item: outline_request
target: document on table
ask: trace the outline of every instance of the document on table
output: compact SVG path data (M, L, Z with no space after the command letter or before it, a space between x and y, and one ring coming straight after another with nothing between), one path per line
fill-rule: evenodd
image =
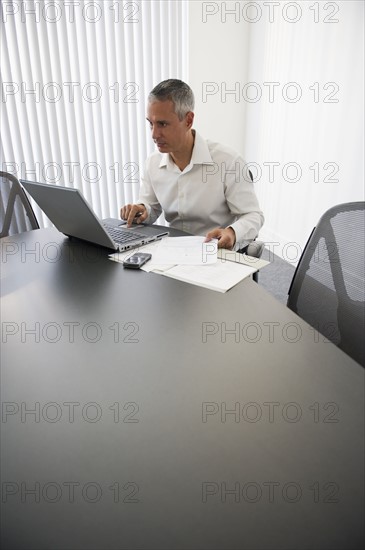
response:
M226 261L233 262L249 266L255 268L255 270L259 270L270 264L269 261L254 257L244 254L230 250L220 248L218 251L218 259L222 259L222 261Z
M120 253L115 253L109 256L111 260L123 263L124 260L140 250L144 252L153 254L151 260L144 265L142 269L149 272L154 270L163 271L167 268L177 265L211 265L217 261L218 242L216 238L205 243L205 237L195 236L187 237L165 237L161 240L149 244L139 248Z
M237 258L231 254L229 257L217 250L217 240L205 242L205 237L179 237L173 238L165 237L161 240L126 252L110 254L111 261L122 262L136 252L141 251L152 254L152 259L140 268L147 272L153 272L216 291L225 292L256 271L257 265L251 266L241 262L242 254L237 254Z
M216 238L205 243L205 237L195 236L189 236L185 237L166 237L161 240L153 256L152 261L153 265L166 265L170 264L177 265L188 265L203 266L213 264L217 261L218 242Z
M162 272L162 275L180 280L192 284L224 293L257 270L256 269L243 264L225 261L218 259L216 263L204 266L196 266L178 265Z

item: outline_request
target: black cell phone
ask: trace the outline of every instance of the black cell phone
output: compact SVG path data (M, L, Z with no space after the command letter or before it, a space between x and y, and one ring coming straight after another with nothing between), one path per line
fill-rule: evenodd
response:
M135 253L124 261L123 263L123 267L135 269L138 269L142 267L145 263L151 259L152 255L148 253Z

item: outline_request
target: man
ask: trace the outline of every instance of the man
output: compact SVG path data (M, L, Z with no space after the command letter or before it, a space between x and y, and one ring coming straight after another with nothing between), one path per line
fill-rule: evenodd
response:
M147 160L137 203L123 206L120 213L122 219L127 220L127 225L144 222L153 223L163 211L166 219L172 227L196 235L205 235L207 240L217 237L219 248L241 249L256 237L264 221L252 184L245 175L245 163L239 155L225 146L205 140L192 128L194 117L194 96L190 87L180 80L170 79L159 83L148 96L147 119L151 127L152 137L158 148Z

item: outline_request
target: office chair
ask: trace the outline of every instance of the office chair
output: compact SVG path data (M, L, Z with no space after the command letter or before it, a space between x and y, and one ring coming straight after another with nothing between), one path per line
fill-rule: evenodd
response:
M246 254L252 257L259 258L261 257L264 249L264 242L254 239L251 243L242 249L238 251L239 253ZM258 283L258 271L256 271L252 276L254 281ZM253 176L251 171L250 170L248 172L251 180L253 183Z
M290 286L287 306L322 334L322 338L317 335L314 336L334 343L359 363L365 366L365 347L364 342L365 326L364 297L365 293L364 278L364 233L365 223L364 202L353 202L338 205L329 209L321 218L313 230L300 259Z
M0 238L39 228L37 220L28 198L16 177L8 173L0 171L0 225L1 229Z
M239 253L246 254L249 256L256 258L260 258L262 255L264 248L264 242L254 240L247 245L247 246L242 249L238 250ZM253 273L252 277L255 282L258 282L258 277L259 271L257 271Z

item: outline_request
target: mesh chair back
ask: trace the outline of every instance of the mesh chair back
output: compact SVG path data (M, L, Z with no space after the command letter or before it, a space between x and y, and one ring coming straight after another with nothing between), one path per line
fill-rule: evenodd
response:
M365 325L364 297L365 293L364 279L365 223L364 202L355 202L338 205L328 210L322 217L310 237L298 265L289 290L288 307L305 320L328 340L334 343L359 363L365 366L365 345L364 341Z
M5 172L0 172L0 231L1 229L0 237L9 236L34 229L38 229L39 225L36 218L30 203L24 191L16 177Z

